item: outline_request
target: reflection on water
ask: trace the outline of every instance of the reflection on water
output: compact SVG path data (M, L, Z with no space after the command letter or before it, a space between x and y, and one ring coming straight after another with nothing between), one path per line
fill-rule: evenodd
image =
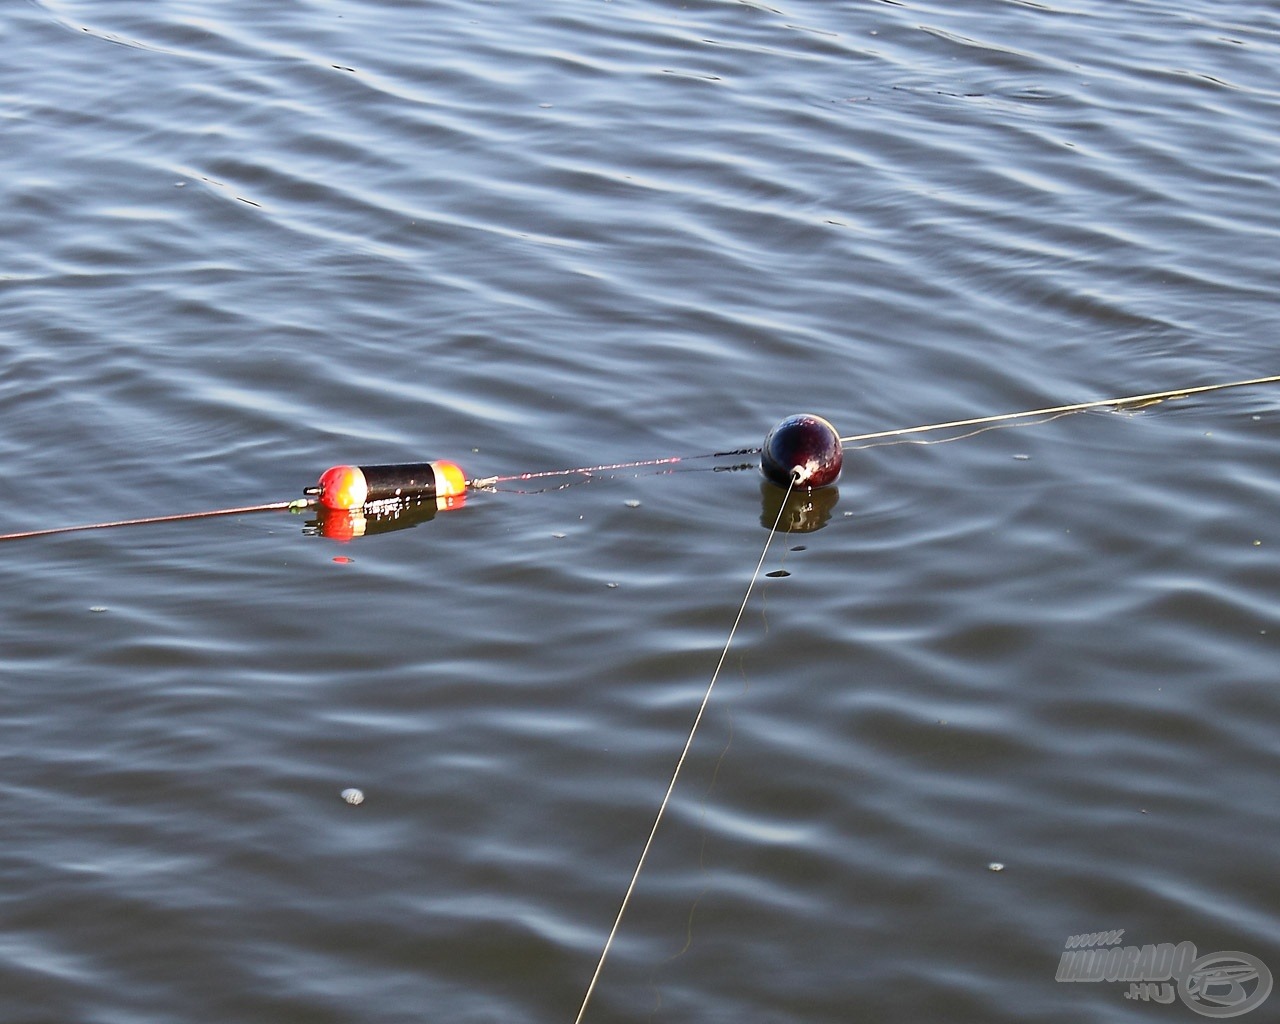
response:
M790 492L772 483L765 481L760 484L761 502L761 524L767 528L772 528L776 522L780 533L806 533L818 530L828 523L839 500L839 489L834 485L815 489L805 488L796 489Z
M318 504L313 510L314 518L308 520L304 533L345 543L360 538L414 527L430 521L441 511L436 500L432 499L422 501L383 501L358 509L330 509ZM463 495L452 496L447 511L463 508Z

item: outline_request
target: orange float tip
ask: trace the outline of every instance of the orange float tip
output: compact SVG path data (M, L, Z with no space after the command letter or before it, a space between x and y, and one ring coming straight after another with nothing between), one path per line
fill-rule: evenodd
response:
M368 486L363 472L359 466L340 465L332 467L322 474L318 483L318 497L321 504L328 508L338 510L349 510L363 508L368 495Z
M436 494L438 498L453 498L465 495L467 488L467 481L464 471L454 462L443 460L438 460L431 463L436 473Z

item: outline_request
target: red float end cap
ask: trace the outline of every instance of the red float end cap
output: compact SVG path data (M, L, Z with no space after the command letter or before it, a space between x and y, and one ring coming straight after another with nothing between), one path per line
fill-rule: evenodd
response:
M319 480L319 502L329 509L349 510L363 508L368 492L368 487L362 470L356 466L343 465L332 467L323 473Z

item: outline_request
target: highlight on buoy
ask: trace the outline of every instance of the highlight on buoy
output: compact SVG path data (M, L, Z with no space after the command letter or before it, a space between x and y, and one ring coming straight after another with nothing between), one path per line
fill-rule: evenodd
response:
M381 501L422 502L434 499L437 510L456 508L464 502L468 482L461 468L450 461L437 460L429 462L362 466L342 465L331 467L322 474L317 485L306 489L305 493L316 497L321 505L331 510L358 510Z
M788 417L776 425L766 437L761 453L761 471L769 481L785 488L793 485L812 489L830 485L838 479L842 468L843 450L838 432L828 420L813 414L801 414Z

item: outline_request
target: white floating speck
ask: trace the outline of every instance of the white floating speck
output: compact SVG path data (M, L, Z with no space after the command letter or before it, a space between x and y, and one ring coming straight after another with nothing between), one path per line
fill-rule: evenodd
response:
M347 803L354 806L359 805L364 802L364 794L359 788L353 788L344 789L341 794L342 799Z
M552 534L553 537L557 539L564 539L567 535L562 532L557 532Z
M620 585L616 582L607 582L607 587L611 589L617 589Z
M641 501L636 499L631 499L624 502L625 506L629 508L637 508L641 506Z
M93 613L100 613L108 611L108 606L99 605L94 605L89 608L89 611Z
M988 870L992 872L1000 872L1004 870L1005 866L1003 863L994 861L988 864Z
M1032 457L1028 454L1023 453L1013 455L1013 460L1023 461L1027 461Z

